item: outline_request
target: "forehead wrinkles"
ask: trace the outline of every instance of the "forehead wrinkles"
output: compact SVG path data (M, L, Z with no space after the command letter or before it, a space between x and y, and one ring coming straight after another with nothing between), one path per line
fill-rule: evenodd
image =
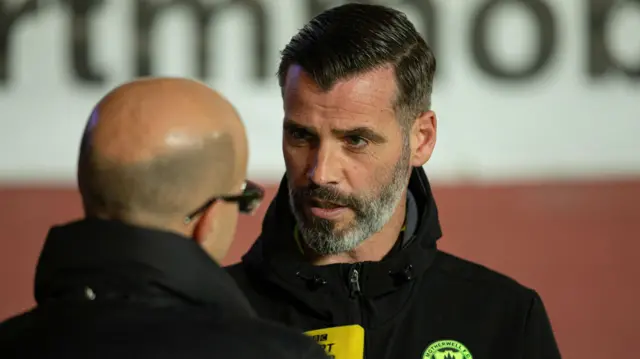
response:
M349 79L337 82L329 91L322 91L305 72L292 71L290 80L287 86L288 90L285 96L285 109L293 113L307 111L321 111L325 114L330 115L339 112L347 112L355 114L377 115L384 112L393 113L393 106L396 97L395 82L392 69L383 68L365 73Z

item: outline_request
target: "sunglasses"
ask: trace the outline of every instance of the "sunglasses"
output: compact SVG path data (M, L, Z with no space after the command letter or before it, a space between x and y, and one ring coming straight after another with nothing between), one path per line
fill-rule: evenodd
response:
M264 189L256 183L246 180L243 185L242 193L237 195L219 196L211 198L196 210L192 212L184 218L184 223L187 224L191 222L194 218L203 212L217 201L221 201L233 203L238 203L240 213L251 215L255 212L260 205L264 197Z

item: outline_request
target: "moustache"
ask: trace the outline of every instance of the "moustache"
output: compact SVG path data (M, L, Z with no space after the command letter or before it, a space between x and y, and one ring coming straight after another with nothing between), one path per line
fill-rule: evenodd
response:
M360 201L353 196L341 193L341 192L333 188L324 186L307 186L300 188L296 188L292 193L295 199L302 202L313 200L327 202L334 204L341 207L348 207L352 209L356 209L360 208Z

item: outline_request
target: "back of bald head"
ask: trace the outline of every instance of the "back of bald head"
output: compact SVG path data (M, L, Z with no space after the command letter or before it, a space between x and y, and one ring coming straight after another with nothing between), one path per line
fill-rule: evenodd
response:
M78 167L78 183L87 215L136 223L159 224L181 219L213 196L228 194L239 176L244 176L247 152L244 128L234 107L217 92L199 82L177 78L148 78L127 83L118 87L105 96L94 109L87 124L81 146Z

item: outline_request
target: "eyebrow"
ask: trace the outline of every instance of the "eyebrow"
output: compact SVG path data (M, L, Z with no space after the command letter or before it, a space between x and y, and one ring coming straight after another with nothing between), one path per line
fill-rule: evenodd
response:
M357 136L365 138L377 143L383 143L387 142L387 138L383 135L368 127L362 126L358 127L344 129L332 129L331 131L335 136L342 137ZM303 130L313 135L317 135L317 131L315 129L301 125L289 119L285 118L284 120L283 127L286 130Z
M303 130L310 133L311 134L317 134L316 131L311 128L304 126L293 121L287 118L285 118L283 124L283 129L288 130Z
M342 137L356 136L368 139L376 143L382 143L386 142L386 137L378 133L372 129L367 127L354 127L356 128L344 129L332 129L331 132L335 135Z

